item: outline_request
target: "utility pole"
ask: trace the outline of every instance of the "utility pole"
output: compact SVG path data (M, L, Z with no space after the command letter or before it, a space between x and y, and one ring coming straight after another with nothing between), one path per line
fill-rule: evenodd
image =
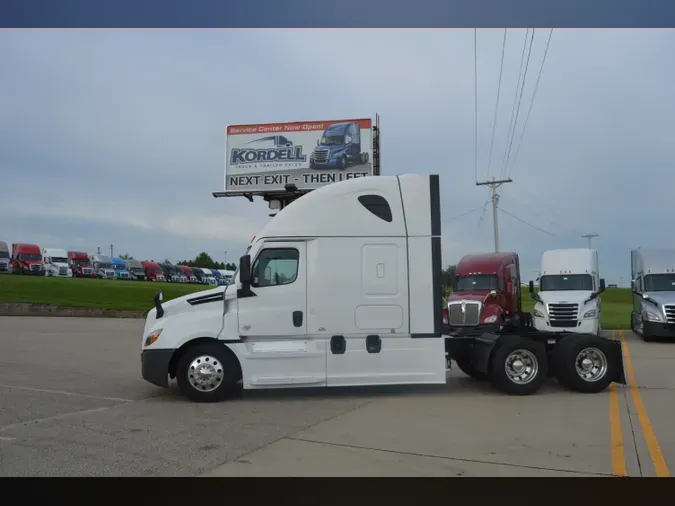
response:
M114 245L112 244L110 244L110 253L111 259L114 255L113 254L113 249Z
M599 237L599 234L594 233L592 234L586 234L581 236L582 238L586 238L588 241L588 248L591 249L592 249L592 238L597 237Z
M512 179L497 180L493 178L493 181L476 182L476 186L490 186L492 193L493 220L495 253L499 253L498 216L497 212L499 196L497 192L497 188L504 184L513 182Z
M97 246L97 254L100 255L101 255L101 250L100 246Z

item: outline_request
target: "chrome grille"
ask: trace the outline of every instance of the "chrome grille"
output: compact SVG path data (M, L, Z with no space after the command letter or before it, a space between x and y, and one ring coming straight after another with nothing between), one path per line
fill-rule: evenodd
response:
M449 324L452 326L474 326L479 324L481 304L478 302L456 302L449 304L448 308L449 312ZM464 311L462 311L462 307L464 304Z
M91 268L82 268L82 273L85 275L91 275L93 271Z
M67 267L59 267L59 275L66 275L67 273Z
M329 154L329 150L327 149L322 149L318 150L314 150L314 161L320 163L324 163L328 160Z
M111 271L107 272L106 271L105 275L107 278L111 278L111 279L115 277L115 273Z
M39 271L41 266L38 264L31 264L30 267L30 271L37 272L35 271Z
M675 305L666 305L664 306L666 317L667 323L671 324L675 324Z
M548 306L549 319L551 327L577 327L578 309L578 303L550 303Z
M164 276L160 275L159 275L154 278L158 281L163 281L161 282L165 281L165 280Z
M3 263L1 264L0 265L0 271L5 272L9 270L9 264L7 263Z

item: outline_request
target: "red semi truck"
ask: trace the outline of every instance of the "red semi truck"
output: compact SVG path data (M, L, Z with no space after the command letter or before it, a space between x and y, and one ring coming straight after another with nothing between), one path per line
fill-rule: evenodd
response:
M148 281L154 281L161 282L166 281L162 270L158 263L150 261L142 261L141 264L144 270L145 276Z
M34 244L16 243L12 245L12 274L26 274L44 276L45 274L40 247Z
M188 284L189 283L198 283L199 281L192 270L191 267L183 265L176 266L180 269L187 279Z
M512 252L465 255L457 265L453 282L452 292L448 298L447 305L444 312L444 322L452 327L463 328L481 325L493 325L497 327L507 324L517 324L521 315L519 256Z
M73 277L80 278L98 278L90 260L89 256L86 252L68 251L67 254L69 267L72 269Z

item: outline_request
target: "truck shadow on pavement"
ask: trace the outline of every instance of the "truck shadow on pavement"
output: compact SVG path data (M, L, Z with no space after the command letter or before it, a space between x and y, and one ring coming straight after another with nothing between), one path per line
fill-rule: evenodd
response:
M489 397L508 397L494 388L488 382L462 376L448 378L447 384L437 385L394 385L343 387L324 387L283 389L255 390L243 391L237 397L223 401L228 403L243 400L255 400L275 402L281 400L305 400L350 398L355 399L374 400L378 399L402 397L413 395L424 396L459 396L463 397L479 395ZM566 389L552 378L538 392L527 397L536 397L542 395L561 394L580 395ZM172 382L163 398L170 402L190 402L181 395L175 382Z

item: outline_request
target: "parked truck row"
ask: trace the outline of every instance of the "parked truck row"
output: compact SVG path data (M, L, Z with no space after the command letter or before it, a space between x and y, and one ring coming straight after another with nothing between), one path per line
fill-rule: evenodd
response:
M20 275L33 275L50 277L85 278L117 280L127 280L190 283L218 286L228 284L232 278L234 271L201 268L120 258L99 254L90 254L79 251L68 251L56 248L40 248L37 244L13 243L10 252L7 243L0 241L0 273L10 273Z

